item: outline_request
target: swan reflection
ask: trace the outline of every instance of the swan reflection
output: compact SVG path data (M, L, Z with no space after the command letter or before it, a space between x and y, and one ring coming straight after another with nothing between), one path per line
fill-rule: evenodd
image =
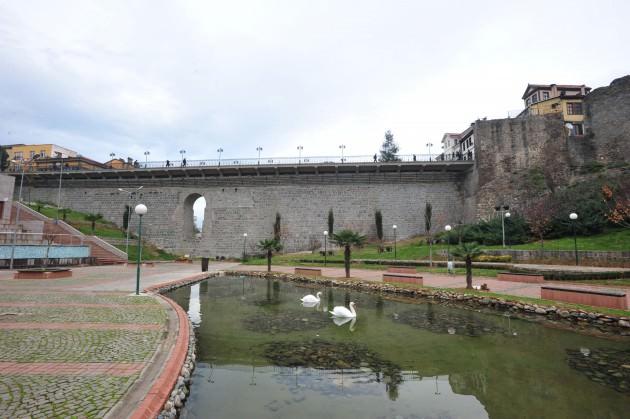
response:
M349 318L333 317L333 321L335 325L340 326L345 325L343 324L349 323L349 330L350 332L354 332L355 328L356 321L357 321L356 317L354 318Z

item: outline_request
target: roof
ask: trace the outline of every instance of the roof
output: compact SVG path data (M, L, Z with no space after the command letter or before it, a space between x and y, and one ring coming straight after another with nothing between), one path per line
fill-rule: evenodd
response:
M545 88L549 89L553 86L555 86L559 89L578 90L585 88L588 92L592 89L585 85L551 84L528 84L521 98L524 99L532 93L537 90Z

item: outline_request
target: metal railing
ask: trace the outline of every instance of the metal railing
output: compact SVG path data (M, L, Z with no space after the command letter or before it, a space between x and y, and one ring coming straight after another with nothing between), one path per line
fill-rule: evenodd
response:
M56 245L79 246L84 245L84 237L70 234L44 233L36 233L16 231L0 231L0 244L7 245L44 245Z
M388 164L422 162L437 162L447 160L467 160L467 156L456 158L445 158L432 154L408 154L396 156L396 160L390 161L381 161L379 156L370 155L338 156L270 157L250 158L230 158L204 159L200 160L194 159L169 160L161 161L135 162L128 167L118 169L110 167L98 168L83 166L64 167L64 172L71 171L132 170L141 169L174 168L235 167L244 166L275 166L279 165L342 164L378 163ZM53 165L45 166L40 164L34 167L24 167L26 173L44 172L58 172L60 167ZM18 165L9 166L9 171L15 173L21 172L22 168Z

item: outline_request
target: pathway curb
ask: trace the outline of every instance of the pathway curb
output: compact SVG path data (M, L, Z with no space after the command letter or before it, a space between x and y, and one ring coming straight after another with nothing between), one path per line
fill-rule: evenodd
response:
M191 332L191 326L188 316L180 306L169 298L161 295L161 293L206 279L214 274L206 272L178 280L164 282L145 288L145 292L153 293L170 305L177 315L178 323L177 338L166 363L159 375L153 383L149 391L130 417L134 419L156 418L164 410L170 410L177 406L168 406L170 409L165 409L173 392L178 392L175 388L180 382L180 374L189 380L191 368L186 368L188 358L193 364L195 358L194 349L194 336Z

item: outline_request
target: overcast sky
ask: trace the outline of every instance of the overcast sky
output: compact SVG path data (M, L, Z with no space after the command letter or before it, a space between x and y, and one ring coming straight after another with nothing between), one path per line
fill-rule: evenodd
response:
M501 118L522 109L521 95L528 83L586 84L592 87L607 85L612 79L630 73L630 2L624 1L460 1L342 1L170 1L100 0L56 1L0 0L0 143L56 143L99 161L108 160L111 153L144 161L143 151L150 150L150 160L179 159L179 149L186 149L188 159L215 158L217 147L223 147L225 157L255 157L257 145L264 147L263 156L295 156L298 144L304 147L303 155L338 155L338 144L346 144L346 155L372 154L378 150L386 130L391 129L404 154L425 153L429 140L437 150L443 132L463 131L475 118Z

